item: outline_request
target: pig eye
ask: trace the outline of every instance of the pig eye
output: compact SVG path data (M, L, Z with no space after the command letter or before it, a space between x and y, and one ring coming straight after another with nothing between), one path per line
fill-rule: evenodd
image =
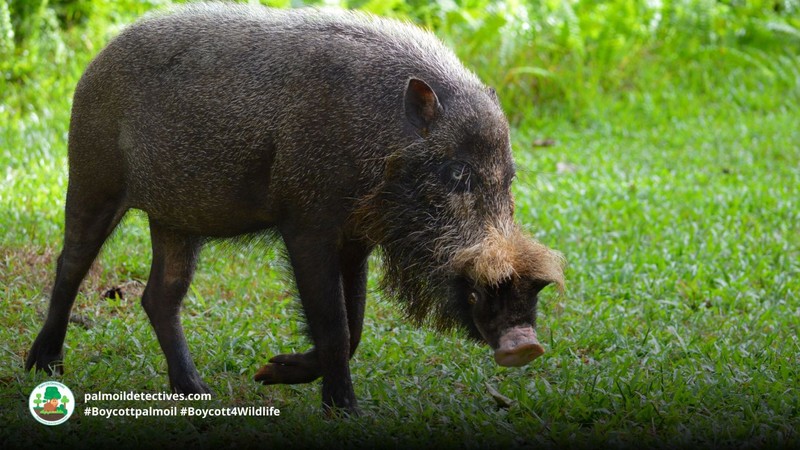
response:
M452 192L470 192L475 182L470 166L466 163L458 161L452 161L444 164L440 169L440 178L442 183Z
M467 303L471 305L475 305L476 304L482 299L483 295L484 294L480 291L476 290L472 290L467 298Z

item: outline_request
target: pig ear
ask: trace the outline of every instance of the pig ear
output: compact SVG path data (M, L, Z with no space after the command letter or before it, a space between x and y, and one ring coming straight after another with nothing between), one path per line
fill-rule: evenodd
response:
M489 96L495 104L500 105L500 101L496 91L493 87L487 87L486 91Z
M430 126L438 116L441 108L438 98L432 88L422 80L411 78L408 83L404 97L404 104L406 116L410 123L419 130L423 136L427 134Z

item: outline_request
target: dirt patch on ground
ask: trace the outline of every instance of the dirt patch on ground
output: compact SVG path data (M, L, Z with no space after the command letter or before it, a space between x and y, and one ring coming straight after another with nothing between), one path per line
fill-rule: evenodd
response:
M0 247L0 277L0 281L5 285L15 281L21 278L27 282L32 282L41 280L49 271L50 266L55 267L54 261L55 257L52 248L36 248L27 246L22 248L18 248Z
M57 252L54 248L33 246L11 247L0 246L0 292L5 291L9 308L27 308L34 305L38 315L43 319L47 309L47 304L56 275ZM144 282L140 280L124 279L105 269L99 262L95 261L81 286L79 295L92 301L76 301L70 321L85 328L90 328L92 324L89 312L105 301L114 301L119 309L137 304L144 290Z

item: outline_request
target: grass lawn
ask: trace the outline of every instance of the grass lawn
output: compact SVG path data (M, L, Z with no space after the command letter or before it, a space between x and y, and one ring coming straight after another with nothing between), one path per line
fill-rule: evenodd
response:
M3 447L45 445L191 445L200 449L229 445L391 446L425 445L561 447L565 446L755 448L800 447L800 108L800 48L768 56L772 65L743 63L719 73L713 64L730 64L729 57L711 52L699 60L676 61L662 55L645 64L635 86L594 97L584 111L537 107L523 98L504 97L513 125L514 151L519 173L514 187L518 221L545 244L564 253L568 262L566 295L546 289L539 304L538 333L548 353L524 368L500 368L489 351L454 333L442 335L410 326L377 289L381 260L373 259L364 338L350 367L363 416L346 420L325 418L320 412L320 384L263 387L253 381L254 372L274 354L306 350L298 306L277 245L212 243L205 248L181 318L199 371L216 395L212 401L154 402L131 401L83 403L83 393L168 391L165 360L138 298L149 273L150 236L143 214L129 214L92 269L78 297L66 340L65 375L56 378L76 393L76 414L65 424L49 428L34 422L26 406L29 393L46 375L23 373L24 358L42 323L60 249L66 179L66 137L72 88L92 53L88 49L18 83L4 84L0 107L0 441ZM271 405L281 409L279 417L234 417L106 418L86 416L86 408L166 408L174 405L206 408ZM512 403L501 407L489 391L497 391ZM120 287L122 297L104 298L105 291ZM542 139L554 139L553 146L537 145Z

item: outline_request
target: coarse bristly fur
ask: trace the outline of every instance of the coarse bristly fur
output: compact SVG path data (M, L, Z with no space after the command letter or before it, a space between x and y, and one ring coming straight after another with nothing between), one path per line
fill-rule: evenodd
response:
M553 283L563 290L563 271L564 261L563 256L524 234L515 223L502 228L489 226L482 241L472 246L459 250L453 257L453 270L467 273L470 278L483 285L496 286L510 278L522 276Z
M81 282L106 239L129 209L145 211L150 224L153 260L142 303L167 358L171 388L181 392L208 392L189 353L179 318L180 305L190 285L201 246L208 240L258 234L279 236L284 241L314 348L304 353L276 356L256 373L255 379L266 384L307 382L323 377L323 405L356 409L348 362L360 341L363 323L368 255L379 246L386 262L383 283L413 321L447 329L458 324L496 350L514 328L519 336L533 336L538 292L548 284L563 285L561 257L529 237L514 223L511 184L515 174L508 124L494 91L480 82L436 36L411 24L348 11L307 9L281 10L227 3L186 5L151 15L127 28L95 57L76 86L69 135L69 181L65 211L65 234L47 319L26 360L26 366L48 371L61 357L70 311ZM502 350L502 360L523 363L535 341Z

